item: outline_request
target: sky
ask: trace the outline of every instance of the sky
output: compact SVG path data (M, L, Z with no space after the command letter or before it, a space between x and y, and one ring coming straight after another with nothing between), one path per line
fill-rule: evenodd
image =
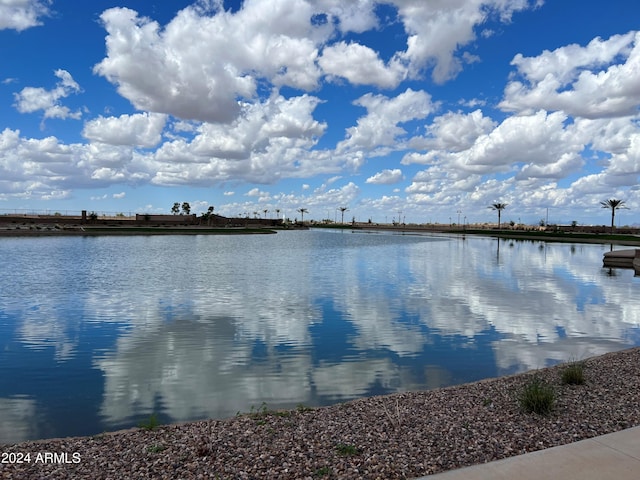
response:
M629 208L616 212L617 225L640 224L640 3L635 0L215 0L97 0L78 2L58 0L0 0L0 213L53 212L73 214L85 209L101 214L170 213L174 202L189 202L194 213L204 213L210 205L220 215L299 218L298 208L306 208L305 219L341 221L340 207L346 208L345 221L428 223L481 223L498 221L493 203L507 203L501 220L533 224L548 223L610 224L611 214L599 202L621 198Z

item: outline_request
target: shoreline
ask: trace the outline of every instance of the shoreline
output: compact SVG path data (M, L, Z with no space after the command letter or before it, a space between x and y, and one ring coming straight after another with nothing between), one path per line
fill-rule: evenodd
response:
M39 440L1 446L3 454L30 454L33 460L39 452L66 453L67 463L0 463L0 478L106 479L111 478L281 478L373 479L413 478L569 443L640 425L640 346L582 360L586 381L584 385L563 385L560 376L566 363L519 374L433 390L400 393L359 399L331 406L280 411L260 410L233 418L162 425L152 429L136 428L91 436ZM556 406L549 416L523 413L517 401L518 394L533 376L548 381L556 391Z
M69 236L104 236L113 235L128 236L169 235L233 235L256 234L275 234L277 229L269 228L235 227L222 228L208 227L185 227L181 226L165 227L161 226L155 227L88 226L56 227L38 225L31 228L0 228L0 238L5 237L46 237Z
M310 228L333 230L350 230L368 232L387 232L399 234L441 234L464 238L468 236L483 236L501 239L569 243L578 243L612 245L640 246L640 235L629 234L591 233L568 231L551 232L489 229L463 229L439 228L407 225L397 226L373 226L366 224L359 224L354 227L347 225L334 226L320 225L282 227L251 224L240 226L212 226L181 224L170 225L162 224L140 224L132 225L110 224L102 220L100 224L81 223L77 221L48 222L24 221L19 225L14 221L10 223L0 220L0 237L83 236L122 235L203 235L272 234L282 230L306 230Z

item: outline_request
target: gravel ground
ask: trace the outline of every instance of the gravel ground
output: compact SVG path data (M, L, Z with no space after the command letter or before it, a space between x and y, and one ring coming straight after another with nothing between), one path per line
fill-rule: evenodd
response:
M151 430L135 429L79 438L66 438L1 446L0 478L5 479L261 479L386 479L409 478L494 460L576 441L640 425L640 347L584 360L585 385L562 385L561 372L567 366L558 366L518 375L436 390L367 398L323 408L310 409L301 407L292 411L261 411L225 420L213 420L157 427ZM556 406L549 416L523 413L517 400L523 388L535 376L553 384L556 392Z

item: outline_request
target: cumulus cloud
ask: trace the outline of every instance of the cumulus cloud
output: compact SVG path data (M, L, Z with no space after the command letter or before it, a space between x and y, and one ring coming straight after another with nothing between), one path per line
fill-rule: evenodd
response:
M149 113L141 113L143 114L125 115L118 117L110 117L106 118L101 116L86 123L82 132L83 136L92 142L99 142L112 145L136 146L146 148L150 148L156 146L161 140L161 136L166 123L166 115Z
M355 149L359 148L366 149L372 149L376 147L393 145L397 139L407 133L399 124L418 119L422 119L428 116L434 108L430 95L423 91L416 91L409 89L393 98L381 95L367 94L356 100L353 104L367 108L367 115L357 119L357 125L347 129L347 138L338 145L338 150Z
M640 32L630 32L623 35L615 35L606 40L595 38L586 46L571 45L559 48L553 51L545 51L537 57L525 57L519 54L511 61L517 70L517 78L507 85L500 107L506 111L519 112L529 112L540 109L555 111L561 110L572 116L588 118L602 118L634 115L638 113L638 106L640 102L640 86L637 81L637 72L640 67Z
M492 16L496 16L500 21L509 22L513 13L537 6L539 2L531 3L526 0L453 0L445 2L439 2L434 6L425 7L424 0L390 0L397 8L408 36L406 51L399 54L399 58L410 64L410 74L415 77L427 66L433 65L432 78L438 83L442 83L456 76L462 69L462 62L459 50L461 46L467 45L476 39L475 27L484 23ZM462 52L462 56L469 55L469 52Z
M374 10L377 2L374 0L354 0L347 2L340 0L317 0L316 3L326 17L325 19L326 23L330 23L334 18L338 28L341 33L347 33L352 32L357 33L361 33L378 27L379 23Z
M318 89L323 74L343 78L356 85L368 84L392 89L410 72L414 78L433 65L433 78L440 83L452 78L461 68L462 62L478 61L478 57L469 52L459 52L459 48L475 39L474 28L493 15L507 22L513 12L531 7L525 0L471 0L442 3L426 8L422 0L391 0L384 2L397 8L408 38L406 52L397 52L386 64L375 49L361 43L340 41L332 43L338 33L360 33L380 27L375 8L377 2L362 0L355 2L288 0L260 1L245 1L237 12L225 11L219 2L210 3L207 9L198 4L183 9L165 26L128 8L111 8L102 13L101 20L107 32L107 56L94 67L94 71L116 85L120 94L141 110L170 114L179 118L226 123L233 121L241 112L240 102L255 100L259 84L265 81L278 88L286 86L305 91Z
M329 154L321 152L313 153L309 151L317 142L324 132L326 124L316 121L311 114L320 101L316 98L308 95L286 99L278 94L264 101L243 105L243 113L229 125L206 123L198 126L191 140L180 137L165 143L152 155L157 173L153 183L168 185L191 183L209 185L231 180L255 181L259 183L272 183L283 177L299 177L312 175L322 171L337 171L342 160L338 157L333 160L321 161Z
M42 110L44 113L44 118L77 119L81 118L82 113L79 111L73 112L67 107L61 105L60 100L81 91L80 87L67 70L58 69L53 74L60 79L52 90L48 90L38 87L26 87L18 93L14 94L15 104L16 109L22 113L32 113Z
M583 145L575 140L571 133L565 130L566 115L560 112L548 114L544 111L540 111L533 115L527 116L509 117L489 133L479 137L469 149L454 154L452 158L454 166L470 173L485 173L507 171L513 164L551 164L559 161L564 153L576 153L582 150Z
M7 29L22 31L32 27L42 25L41 18L50 14L49 8L50 0L0 0L0 30Z
M132 148L99 143L85 144L66 144L52 136L41 139L22 138L17 130L5 129L0 135L0 191L6 192L5 199L10 196L28 199L52 199L67 198L71 196L72 189L82 188L103 187L119 183L134 185L142 181L149 181L151 177L149 170L154 165L149 165L143 157L135 153Z
M373 49L356 43L339 42L324 49L322 56L319 60L319 64L325 73L331 76L345 78L353 85L373 85L383 88L395 88L404 78L406 69L400 62L393 60L386 66Z
M431 124L427 126L427 136L424 138L414 138L411 143L412 147L417 148L458 152L470 148L480 136L488 133L496 127L496 122L483 114L482 110L476 110L470 113L448 112L443 115L436 117ZM405 163L412 163L409 157Z
M256 96L258 79L266 79L276 85L309 90L317 87L320 71L315 63L317 58L317 44L326 38L325 28L316 28L308 21L314 12L305 1L279 0L272 2L246 2L236 14L218 9L213 15L201 16L195 7L186 7L165 27L126 8L112 8L102 13L101 18L107 32L107 55L93 70L118 86L118 92L139 109L172 114L178 118L227 123L235 119L240 113L239 99L251 100Z
M377 184L388 185L397 183L401 181L404 177L400 169L386 169L370 177L366 181L366 183L373 184Z

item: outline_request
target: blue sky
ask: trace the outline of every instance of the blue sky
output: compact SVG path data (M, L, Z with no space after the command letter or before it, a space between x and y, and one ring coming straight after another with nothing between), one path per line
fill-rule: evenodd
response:
M616 215L620 225L640 223L640 4L635 0L368 0L126 1L0 0L0 213L47 210L74 213L82 209L102 213L168 213L174 202L189 202L198 214L212 205L217 213L232 216L257 213L295 218L297 208L307 208L305 219L340 219L337 207L348 207L345 219L417 222L496 222L490 203L508 203L502 219L536 224L541 218L560 223L608 224L610 215L598 202L611 198L624 199L629 208Z

